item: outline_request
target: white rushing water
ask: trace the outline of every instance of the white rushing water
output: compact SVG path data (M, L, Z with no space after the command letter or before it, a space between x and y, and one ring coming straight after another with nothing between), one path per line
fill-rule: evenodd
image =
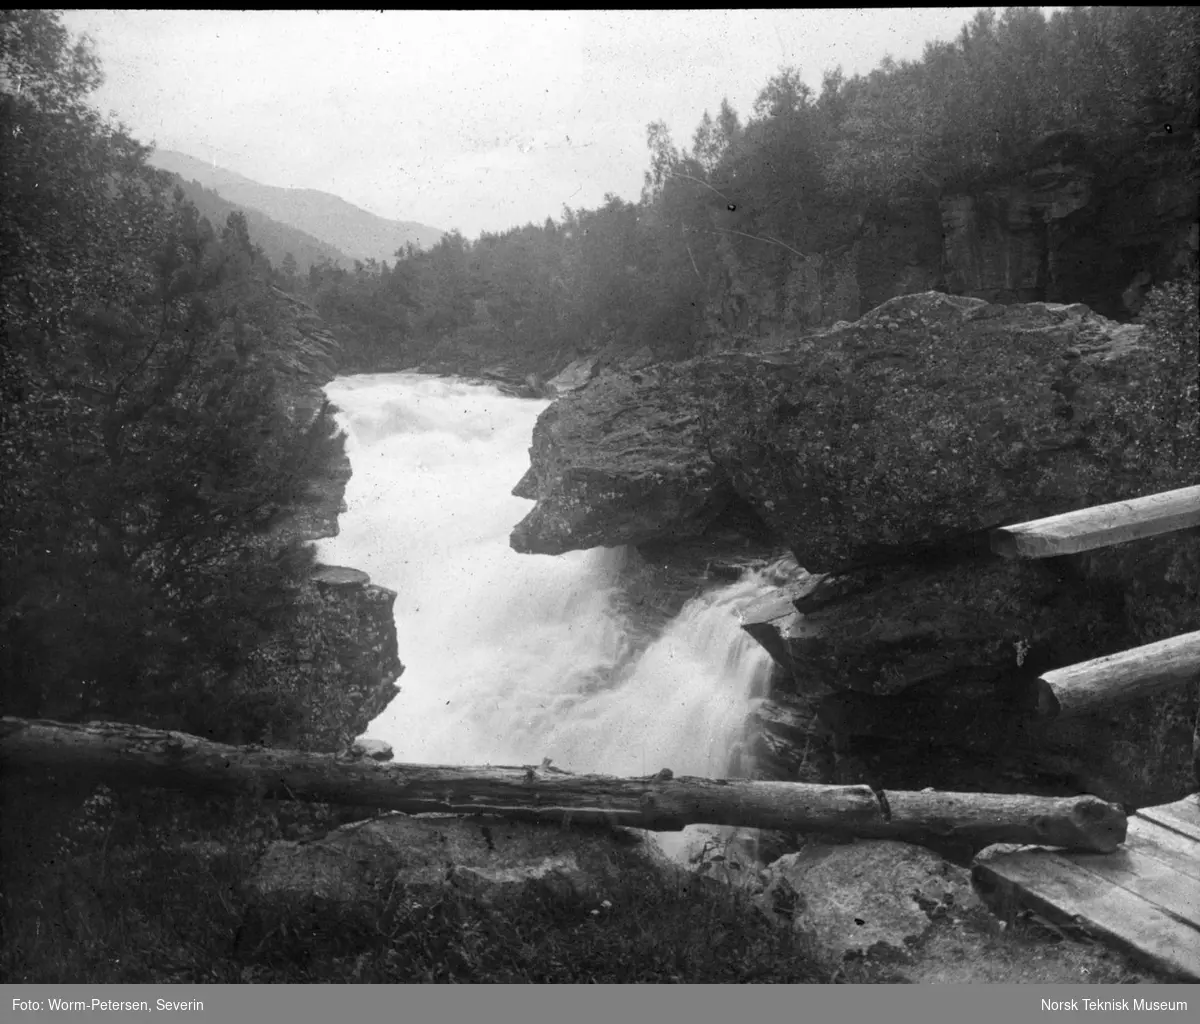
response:
M339 378L325 388L346 431L352 469L338 537L319 542L320 561L363 569L376 583L397 591L395 612L400 658L406 667L397 697L368 731L393 745L397 761L416 763L525 765L547 758L566 770L640 776L668 767L677 775L725 776L739 773L735 751L752 698L763 695L770 659L740 628L736 610L767 589L753 574L691 600L648 646L618 600L625 549L596 549L554 557L514 553L507 542L511 529L533 505L509 493L528 467L528 447L535 418L548 403L507 397L488 387L411 374L383 374Z

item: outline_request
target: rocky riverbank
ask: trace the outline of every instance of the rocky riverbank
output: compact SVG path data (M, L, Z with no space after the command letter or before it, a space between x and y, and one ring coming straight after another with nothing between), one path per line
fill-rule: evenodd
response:
M344 750L391 702L402 670L392 610L396 592L370 583L367 574L352 568L319 565L294 598L305 640L297 650L272 652L281 688L303 696L309 719L290 740L315 750ZM286 381L290 412L301 422L310 424L326 402L322 387L335 376L340 345L310 306L285 292L275 292L283 308L290 361L280 368L280 379ZM295 539L310 542L338 535L338 515L345 510L343 496L353 468L340 447L322 475L310 481L305 497L278 526L270 542L281 546Z
M1191 736L1197 701L1195 686L1066 723L1040 723L1030 705L1038 673L1200 627L1200 536L1184 533L1084 555L1021 564L992 557L986 543L989 528L1194 482L1165 463L1130 467L1124 449L1141 428L1132 412L1150 385L1156 359L1139 326L1114 323L1079 304L994 305L984 300L927 292L889 300L856 321L800 336L778 351L719 353L683 363L605 372L555 402L537 421L530 468L513 493L536 499L536 507L512 532L517 551L555 553L598 545L650 545L669 562L669 550L720 552L733 519L745 539L784 545L806 571L826 578L802 594L785 592L791 608L765 623L778 669L771 701L759 714L758 750L776 776L883 785L1055 793L1089 792L1136 807L1176 799L1194 788Z

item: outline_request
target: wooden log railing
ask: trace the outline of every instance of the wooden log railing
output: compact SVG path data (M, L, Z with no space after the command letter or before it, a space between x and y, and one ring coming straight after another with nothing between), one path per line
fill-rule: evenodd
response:
M1063 798L976 793L876 791L865 785L840 786L674 777L668 769L643 779L573 774L542 765L516 767L389 764L300 751L218 744L194 736L119 723L74 724L0 717L0 769L72 774L85 780L213 792L252 792L266 797L387 808L408 813L439 812L498 815L538 821L603 823L674 832L693 822L926 842L951 839L980 848L1003 841L1109 853L1125 840L1126 818L1123 809L1092 796Z
M1200 526L1200 484L1125 501L1091 507L993 530L990 541L992 552L1006 557L1038 559L1080 552Z
M1084 713L1101 705L1148 696L1168 688L1181 685L1200 676L1200 630L1047 672L1039 677L1038 712L1044 718L1064 718Z

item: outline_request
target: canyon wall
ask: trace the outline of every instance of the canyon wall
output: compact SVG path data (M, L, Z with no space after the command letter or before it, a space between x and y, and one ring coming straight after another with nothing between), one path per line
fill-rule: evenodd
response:
M816 213L821 241L806 257L792 259L783 281L742 268L723 274L707 312L713 349L724 348L730 333L761 335L851 321L890 298L931 289L1003 303L1040 301L1081 302L1109 318L1127 319L1138 312L1147 289L1177 275L1197 253L1198 183L1185 140L1163 131L1150 132L1139 147L1117 149L1074 132L1058 132L1044 138L1021 159L1014 171L967 187L932 183L926 196L896 198L876 206Z

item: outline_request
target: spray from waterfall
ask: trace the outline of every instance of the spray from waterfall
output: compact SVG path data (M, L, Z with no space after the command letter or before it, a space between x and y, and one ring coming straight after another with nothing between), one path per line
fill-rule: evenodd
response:
M502 396L492 388L407 373L340 378L326 392L340 410L353 469L338 537L319 542L320 560L362 569L398 594L395 612L400 655L406 666L397 697L368 731L391 744L399 761L436 764L531 764L548 757L565 770L623 775L650 774L665 767L680 775L722 776L739 773L734 754L751 701L765 691L770 659L740 628L736 610L765 591L767 583L754 575L692 598L648 645L620 599L624 549L597 549L555 557L517 554L508 546L508 533L531 505L509 493L528 465L527 448L535 419L547 403Z

